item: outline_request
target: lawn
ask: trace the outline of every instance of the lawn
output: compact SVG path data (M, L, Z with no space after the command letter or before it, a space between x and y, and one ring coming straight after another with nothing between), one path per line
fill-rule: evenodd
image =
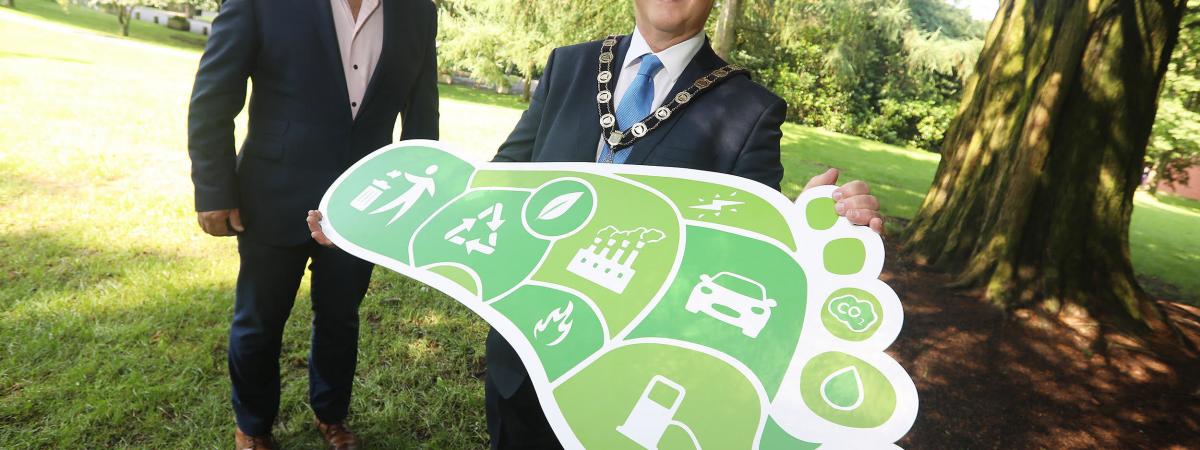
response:
M121 31L116 16L91 9L78 4L71 4L65 9L56 2L48 0L17 0L17 11L48 21L88 30L96 34L112 37L121 38ZM130 38L140 41L156 43L165 46L186 49L202 49L206 40L206 36L170 29L164 26L137 20L130 23Z
M133 35L149 44L111 37L101 14L79 9L66 16L51 2L28 0L17 3L23 12L0 8L0 166L0 320L0 448L227 448L233 429L224 356L236 265L234 240L206 237L195 225L186 152L186 109L199 51L135 26ZM374 448L480 448L486 443L481 382L484 324L449 298L380 268L364 305L360 362L352 422ZM786 192L794 195L809 176L827 165L844 168L847 176L870 180L890 216L911 217L936 167L937 156L790 124L785 129ZM1200 204L1139 196L1133 224L1134 259L1139 270L1193 293L1200 289L1195 271L1200 255L1200 216ZM511 98L454 86L442 86L442 138L487 159L520 115L521 105ZM276 435L287 449L319 448L305 399L309 305L304 288L286 332L283 359L284 394Z

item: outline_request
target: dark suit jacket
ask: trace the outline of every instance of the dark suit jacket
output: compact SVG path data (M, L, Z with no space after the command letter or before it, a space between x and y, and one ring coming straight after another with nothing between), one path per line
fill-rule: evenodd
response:
M227 0L215 21L196 76L189 113L189 146L197 211L240 208L247 235L272 245L298 245L310 239L304 219L307 210L316 209L323 194L340 173L366 154L392 142L397 114L403 117L402 139L438 137L438 101L435 46L436 10L430 0L383 0L384 40L382 51L356 119L352 117L329 0ZM239 154L235 154L233 119L244 106L248 78L254 81L250 100L248 134Z
M779 190L783 172L780 157L781 126L786 116L786 102L746 76L734 76L692 100L690 105L676 113L656 130L636 142L626 163L689 168L737 175L757 181ZM495 157L493 161L516 162L595 162L601 130L596 102L597 88L596 80L601 43L594 41L556 49L551 54L529 107ZM510 397L527 377L523 366L512 347L492 329L487 342L488 373L503 397ZM699 77L727 64L715 54L707 40L671 89L671 96L685 89ZM625 36L615 50L615 65L622 65L631 37ZM614 69L613 86L620 73Z

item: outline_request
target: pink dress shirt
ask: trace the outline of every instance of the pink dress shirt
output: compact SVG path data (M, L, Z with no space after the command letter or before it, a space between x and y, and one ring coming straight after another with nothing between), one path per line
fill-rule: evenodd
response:
M352 117L356 117L364 99L364 95L380 56L383 44L384 22L382 0L363 0L356 18L352 12L348 0L331 0L332 13L350 102Z

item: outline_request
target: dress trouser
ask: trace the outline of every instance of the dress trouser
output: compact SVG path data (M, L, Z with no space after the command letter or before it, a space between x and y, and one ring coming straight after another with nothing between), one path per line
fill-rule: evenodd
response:
M359 323L358 308L369 284L373 265L339 249L323 247L311 241L305 245L282 247L267 245L247 237L238 237L240 268L237 282L234 314L229 337L228 364L232 382L232 402L238 426L247 434L259 436L268 434L277 414L280 401L280 354L284 326L290 314L306 266L311 258L311 293L313 316L309 357L309 402L316 416L325 423L340 423L347 418L356 363Z
M523 381L510 397L505 398L495 383L490 372L485 379L485 401L487 420L492 450L557 450L563 448L554 434L540 405L537 394L523 365L518 363L512 369L520 371ZM502 343L507 346L507 342Z

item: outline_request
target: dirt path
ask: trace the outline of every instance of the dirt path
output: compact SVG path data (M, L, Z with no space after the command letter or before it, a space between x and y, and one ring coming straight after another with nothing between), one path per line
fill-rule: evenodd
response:
M900 295L906 315L904 329L889 351L911 374L920 394L920 412L914 427L898 445L908 449L1029 448L1200 449L1200 361L1169 362L1135 348L1136 344L1119 336L1108 336L1107 351L1089 351L1072 330L1035 318L1005 317L997 310L971 295L943 288L948 277L892 257L883 277ZM1200 339L1200 309L1173 303L1163 305L1192 339Z

